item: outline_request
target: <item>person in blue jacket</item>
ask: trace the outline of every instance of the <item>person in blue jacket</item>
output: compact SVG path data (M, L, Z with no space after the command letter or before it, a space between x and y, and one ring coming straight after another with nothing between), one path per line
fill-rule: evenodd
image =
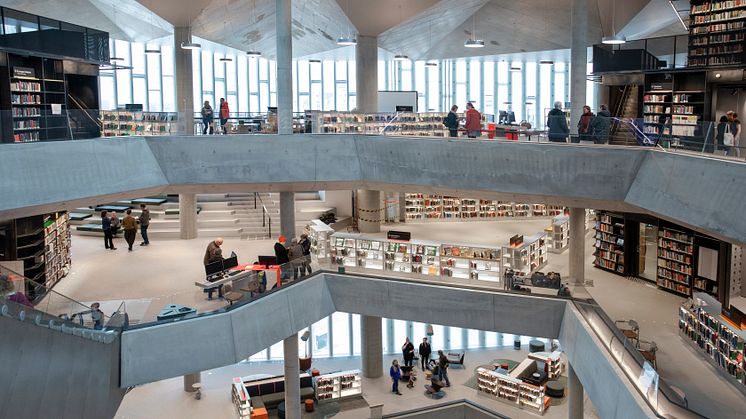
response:
M401 370L398 363L398 360L394 359L390 368L390 376L392 380L392 392L401 395L398 388L400 377L401 379Z

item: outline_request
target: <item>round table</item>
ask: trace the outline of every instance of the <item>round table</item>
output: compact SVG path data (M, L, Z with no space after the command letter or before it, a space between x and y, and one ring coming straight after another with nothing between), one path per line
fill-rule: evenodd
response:
M538 352L542 352L545 350L545 346L543 342L538 340L531 340L529 343L529 352L531 353Z
M565 393L565 384L555 380L553 381L548 381L546 384L546 392L547 396L555 398L560 398L564 397Z
M279 418L285 418L285 412L286 406L284 401L280 403L277 408L277 414Z

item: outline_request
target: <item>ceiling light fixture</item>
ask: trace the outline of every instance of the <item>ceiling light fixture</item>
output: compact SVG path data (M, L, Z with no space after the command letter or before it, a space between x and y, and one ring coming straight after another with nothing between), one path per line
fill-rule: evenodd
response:
M219 61L224 62L232 62L233 60L232 58L225 56L227 57L223 57L219 59Z
M464 47L469 48L484 48L485 44L484 40L478 39L476 37L476 29L475 20L476 14L472 14L472 30L471 37L464 42Z
M248 56L251 58L256 58L261 56L262 55L261 52L257 51L247 51L246 54Z
M427 62L426 61L425 66L430 67L437 67L438 65L438 63L436 62Z
M357 40L355 37L349 36L340 36L336 41L338 45L343 46L356 46L357 44Z
M522 69L521 67L515 66L511 66L510 69L510 71L515 72L521 71Z
M612 45L620 45L626 43L626 37L622 35L617 34L615 30L615 8L616 2L612 2L612 31L613 35L609 36L605 36L601 39L603 44Z
M689 32L689 28L686 25L681 15L673 3L673 0L669 0L669 3L672 8L676 14L678 19L682 25L685 31Z
M319 59L309 59L309 63L321 63L321 60Z
M181 46L182 49L193 50L201 49L201 44L193 42L183 42L182 41Z
M406 55L397 54L394 58L394 61L408 61L409 59L410 58Z
M145 49L144 53L146 54L153 55L157 55L161 54L161 50L159 49Z
M120 57L110 57L110 59L108 59L112 62L119 61L124 61L124 59Z
M261 52L256 50L248 50L247 52L246 50L246 55L250 58L254 59L262 56ZM256 24L256 20L255 7L256 0L252 0L251 13L251 19L252 23Z
M539 63L541 65L553 65L554 63L554 61L552 60L540 60Z

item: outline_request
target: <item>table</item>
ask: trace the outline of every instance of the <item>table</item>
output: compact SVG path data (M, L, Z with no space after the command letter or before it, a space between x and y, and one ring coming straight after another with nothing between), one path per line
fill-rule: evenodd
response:
M231 272L239 272L238 274L226 275L220 279L210 282L206 280L200 281L195 281L194 285L204 290L212 288L217 288L225 284L232 283L232 282L245 279L250 276L252 272L259 271L264 271L268 274L274 271L277 287L281 287L280 272L280 265L270 265L269 269L263 265L243 264L245 265L239 265L231 270ZM269 275L267 280L270 281Z
M547 382L546 387L546 392L547 396L555 398L560 398L564 397L565 393L565 384L555 380L556 381L551 381Z

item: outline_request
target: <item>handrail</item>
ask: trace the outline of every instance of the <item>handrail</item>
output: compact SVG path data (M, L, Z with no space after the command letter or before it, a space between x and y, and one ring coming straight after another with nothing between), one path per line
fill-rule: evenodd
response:
M260 195L256 192L254 192L254 208L257 209L257 197L261 204L262 210L262 227L268 227L268 238L272 238L272 220L270 215Z
M385 135L387 128L394 122L399 118L402 113L403 112L396 112L394 116L391 120L387 121L387 123L380 129L379 133L383 135Z
M95 124L99 126L100 129L103 129L103 122L100 120L92 117L88 112L89 109L85 108L75 97L68 93L68 97L78 106L79 110L83 111L83 114ZM68 111L68 115L69 117L69 113Z

